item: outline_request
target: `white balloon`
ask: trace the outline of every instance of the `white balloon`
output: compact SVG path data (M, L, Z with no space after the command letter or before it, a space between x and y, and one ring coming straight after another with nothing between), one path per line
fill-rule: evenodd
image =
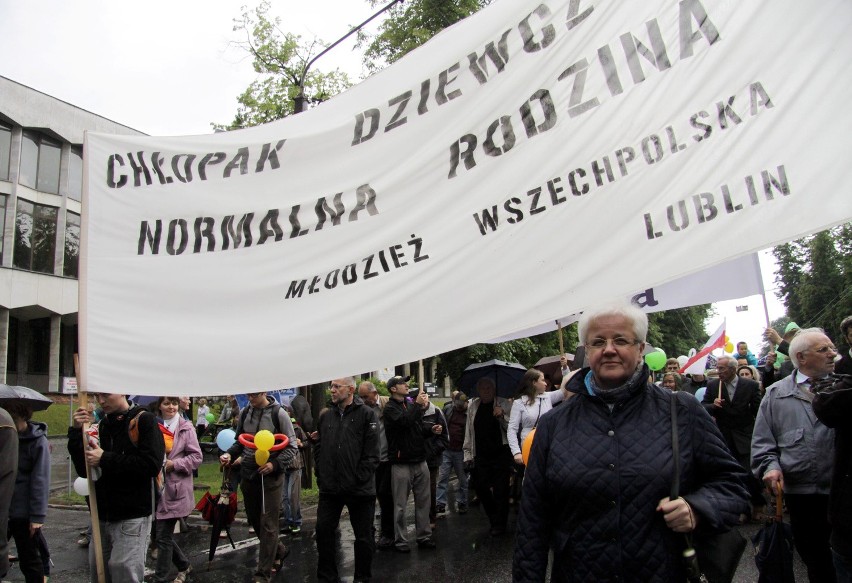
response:
M691 348L688 353L688 357L690 358L694 356L695 356L696 352L697 352L695 348Z
M677 360L680 366L682 367L689 361L688 357L684 355L677 356Z
M78 477L74 482L73 487L74 491L78 494L82 496L89 496L88 483L86 478Z

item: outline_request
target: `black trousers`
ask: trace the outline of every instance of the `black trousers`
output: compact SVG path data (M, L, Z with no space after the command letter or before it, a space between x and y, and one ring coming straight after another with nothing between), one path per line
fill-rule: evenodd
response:
M381 512L380 527L380 535L388 538L394 540L394 507L391 482L391 463L381 461L376 471L376 482L377 498Z
M479 499L482 507L489 519L491 526L495 528L505 528L508 520L511 466L511 458L494 460L484 460L476 457L472 477L474 488Z
M339 579L337 564L336 533L344 505L348 510L355 537L354 549L355 565L354 578L369 580L371 576L371 568L375 545L372 526L375 512L375 496L332 495L320 493L316 521L316 537L318 556L317 575L318 581L338 583Z
M806 566L810 583L836 583L836 575L829 541L831 530L828 520L828 506L829 496L816 494L785 494L786 505L790 515L790 522L796 549Z
M14 538L18 554L19 567L24 575L26 583L43 583L44 576L43 565L35 537L30 536L29 527L29 521L22 519L9 519L8 526L9 535Z

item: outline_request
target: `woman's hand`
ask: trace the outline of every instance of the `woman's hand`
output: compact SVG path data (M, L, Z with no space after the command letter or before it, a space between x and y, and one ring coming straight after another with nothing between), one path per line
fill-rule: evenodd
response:
M697 525L696 516L687 502L681 497L671 501L667 496L659 502L656 510L662 513L667 526L674 531L680 533L686 533L694 531Z
M524 465L523 457L521 453L519 453L514 455L514 461L515 463L520 465Z

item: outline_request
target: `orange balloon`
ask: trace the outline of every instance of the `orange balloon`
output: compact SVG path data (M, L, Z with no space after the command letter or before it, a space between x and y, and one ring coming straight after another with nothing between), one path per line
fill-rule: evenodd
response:
M522 457L524 465L527 465L534 437L536 430L534 427L524 439L522 446Z

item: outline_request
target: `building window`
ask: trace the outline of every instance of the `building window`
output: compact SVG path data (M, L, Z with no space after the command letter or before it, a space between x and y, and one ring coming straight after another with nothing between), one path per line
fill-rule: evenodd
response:
M81 201L82 189L82 180L83 166L82 149L78 147L72 147L70 155L68 179L68 197L77 201Z
M34 319L29 321L28 363L27 372L31 374L45 374L49 373L51 324L49 317L45 318Z
M19 321L17 318L10 316L9 318L7 350L7 373L12 372L17 372L18 368L18 339Z
M0 124L0 180L9 181L10 151L11 153L11 128L4 125Z
M0 234L3 233L5 226L6 212L8 197L4 195L0 195ZM0 265L2 265L3 239L4 238L0 235Z
M61 145L37 134L32 132L24 132L22 142L19 183L40 191L57 194L59 190L59 184L61 149Z
M33 203L23 199L18 199L18 205L16 217L15 243L13 263L15 267L35 271L47 273L53 273L56 238L56 232L58 208Z
M69 377L75 377L76 373L74 369L74 355L78 353L78 325L70 325L62 324L60 330L60 376Z
M79 248L80 240L81 220L80 215L72 212L66 212L66 223L64 253L64 261L63 272L64 276L78 278Z

